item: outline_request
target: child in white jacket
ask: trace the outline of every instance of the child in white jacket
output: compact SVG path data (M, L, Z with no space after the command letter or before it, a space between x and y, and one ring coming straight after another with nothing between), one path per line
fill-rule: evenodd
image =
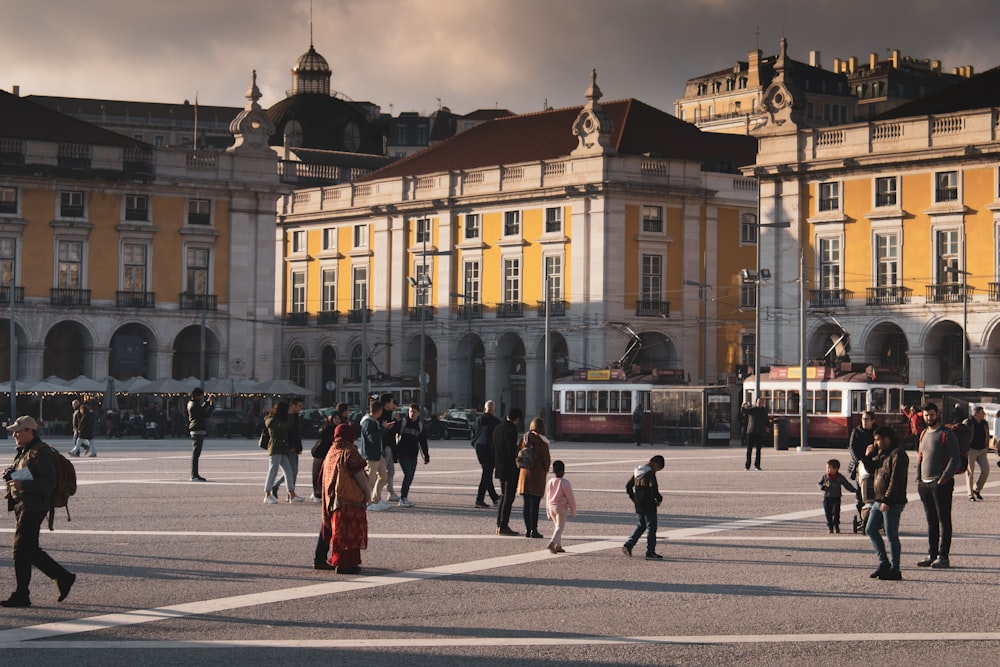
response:
M546 501L547 515L554 523L554 530L552 539L548 546L549 551L554 554L564 552L561 543L561 537L567 522L567 514L575 518L576 514L576 503L571 483L564 477L565 469L564 463L560 460L555 460L551 466L555 477L547 481L546 492Z

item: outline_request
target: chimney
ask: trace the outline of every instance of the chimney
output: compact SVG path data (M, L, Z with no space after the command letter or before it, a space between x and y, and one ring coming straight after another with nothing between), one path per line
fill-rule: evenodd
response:
M899 69L901 57L901 51L895 49L891 51L891 58L892 65L894 69Z
M870 69L874 71L878 66L878 54L875 52L871 52L869 59L869 65Z
M851 56L848 61L848 72L852 74L857 70L858 58L854 56Z
M942 64L940 60L932 60L930 64L930 68L932 72L936 73L940 73Z
M809 56L809 62L810 66L818 68L822 68L821 59L821 52L817 50L811 50Z
M13 96L18 97L19 97L19 85L13 85L12 88L11 92Z
M748 52L748 71L754 71L759 69L759 64L762 53L760 49Z
M841 67L841 59L839 58L834 58L833 65L833 72L836 73L840 73Z
M970 78L974 76L975 75L974 70L974 66L972 65L968 65L967 67L966 65L967 76Z

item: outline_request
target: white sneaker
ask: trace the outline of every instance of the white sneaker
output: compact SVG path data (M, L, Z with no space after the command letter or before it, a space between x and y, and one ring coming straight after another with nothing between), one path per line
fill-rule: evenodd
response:
M265 503L263 504L277 504L278 502L277 498L276 498L272 495L268 494L265 498L263 502Z
M414 506L414 504L410 501L409 500L404 498L399 501L399 505L400 507L409 508Z
M400 498L397 494L393 493L389 495L388 501L391 502L397 502L401 499Z
M314 503L318 503L321 502L321 498L317 496L314 493L310 495L309 500Z
M295 503L304 502L305 500L306 499L301 496L295 495L297 496L294 496L289 499L289 503Z
M390 509L390 505L384 498L377 503L381 508L382 510L386 510Z
M384 511L386 508L381 505L381 503L376 503L368 505L367 510L371 512L375 512Z

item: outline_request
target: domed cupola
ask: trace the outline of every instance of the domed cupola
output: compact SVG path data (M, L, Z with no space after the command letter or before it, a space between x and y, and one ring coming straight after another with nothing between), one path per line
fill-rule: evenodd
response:
M293 79L293 85L292 94L306 93L330 95L330 81L332 72L326 59L315 50L311 43L309 50L298 58L291 72Z

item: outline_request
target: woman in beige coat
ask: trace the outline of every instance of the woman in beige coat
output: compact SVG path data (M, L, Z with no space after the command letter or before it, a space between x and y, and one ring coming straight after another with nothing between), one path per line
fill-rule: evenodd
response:
M519 444L519 452L526 447L531 447L533 451L531 468L520 468L517 492L523 496L523 515L526 531L525 536L529 538L544 538L537 530L541 498L545 495L547 475L551 462L549 442L545 435L545 428L544 419L535 417L530 424L529 430Z

